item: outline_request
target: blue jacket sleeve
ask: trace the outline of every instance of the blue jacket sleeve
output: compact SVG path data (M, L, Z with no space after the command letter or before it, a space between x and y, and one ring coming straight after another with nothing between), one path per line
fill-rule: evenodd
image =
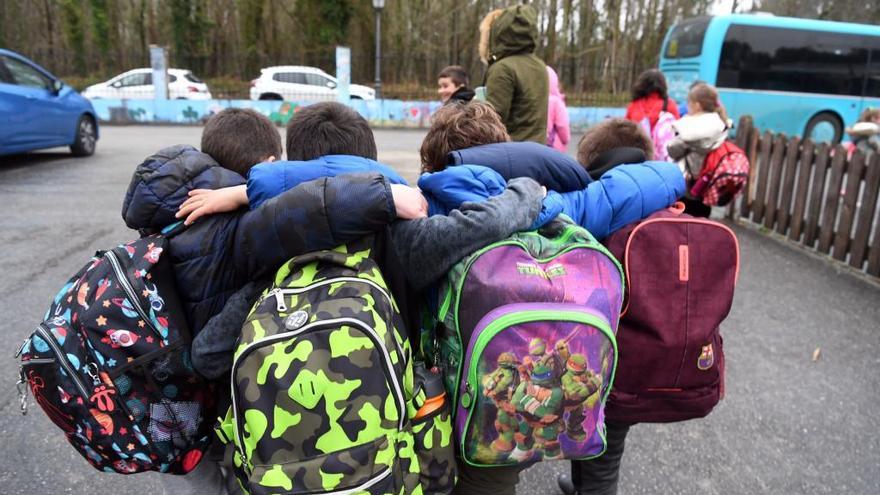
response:
M258 208L244 213L240 219L235 234L235 259L237 271L249 280L269 273L293 256L321 249L329 249L383 229L395 219L396 211L387 179L376 173L368 174L354 174L332 178L323 178L301 184L267 201Z
M451 152L447 157L447 163L453 165L475 164L490 167L507 180L518 177L529 177L551 190L565 192L581 190L593 181L584 168L573 158L550 147L532 142L505 142L478 146Z
M505 191L506 181L496 172L490 168L473 165L462 166L450 167L440 172L426 173L421 176L418 182L419 187L427 199L429 207L429 216L437 214L444 215L458 208L463 202L481 202L491 197L499 195Z
M582 190L561 194L563 205L563 212L589 231L596 238L601 240L622 227L644 218L658 210L668 207L685 193L685 181L677 165L667 162L652 161L639 164L621 165L604 174L598 181L592 183Z

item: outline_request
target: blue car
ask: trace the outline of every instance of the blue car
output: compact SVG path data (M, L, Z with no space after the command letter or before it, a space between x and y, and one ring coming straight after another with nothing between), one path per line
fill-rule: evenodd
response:
M88 156L94 153L98 136L98 126L95 112L90 102L43 68L26 58L12 51L0 49L0 155L24 152L37 149L65 146L69 146L73 156Z

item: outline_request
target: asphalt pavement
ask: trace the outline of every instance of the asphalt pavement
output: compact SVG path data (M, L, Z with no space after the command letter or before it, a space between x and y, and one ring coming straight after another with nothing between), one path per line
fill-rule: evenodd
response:
M727 369L726 399L707 418L678 424L634 426L629 435L621 475L619 494L880 494L880 287L752 229L735 227L742 250L742 267L733 310L723 327ZM15 385L18 367L12 355L41 318L53 294L95 252L136 236L121 223L121 204L131 173L140 160L163 146L180 143L199 144L201 127L104 127L95 157L72 158L62 149L0 159L0 331L0 494L161 494L156 473L127 476L95 472L70 446L33 402L26 417L20 414ZM412 180L418 171L418 150L423 131L376 131L380 157ZM564 461L536 465L524 473L518 494L555 494L555 476L569 469Z

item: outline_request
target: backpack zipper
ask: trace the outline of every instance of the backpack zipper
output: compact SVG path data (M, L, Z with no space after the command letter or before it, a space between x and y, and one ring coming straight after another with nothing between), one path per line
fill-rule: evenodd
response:
M145 323L159 339L164 344L167 340L156 327L141 306L140 301L124 272L118 259L113 251L108 251L103 255L110 263L121 285L128 296L129 301Z
M397 401L399 414L398 429L402 431L406 412L405 403L401 386L395 374L390 355L384 345L382 340L373 328L354 318L339 318L314 322L293 331L277 334L248 344L234 359L231 374L232 410L235 422L235 432L238 442L238 454L242 462L242 466L247 469L247 457L244 451L244 445L242 416L238 412L238 393L235 379L238 366L245 356L255 348L263 346L279 341L292 338L318 327L349 325L355 326L362 330L373 342L376 348L384 358L388 379L392 384Z
M378 284L369 280L357 277L336 277L316 282L301 288L284 289L276 287L271 290L260 298L257 304L261 303L270 297L275 297L276 301L276 311L279 313L289 309L284 300L284 295L303 293L330 284L342 282L361 283L369 285L381 293L388 302L393 310L396 306L392 298L388 292ZM392 335L392 339L402 361L405 356L396 336Z
M36 332L52 349L64 369L75 385L83 399L88 402L90 395L87 391L80 378L68 360L65 353L60 348L48 329L41 323L36 327Z

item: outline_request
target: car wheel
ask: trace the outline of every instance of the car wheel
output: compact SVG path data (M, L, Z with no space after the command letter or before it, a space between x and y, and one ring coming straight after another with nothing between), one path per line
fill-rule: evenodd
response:
M276 94L266 93L268 94L264 94L260 95L259 100L267 100L282 101L283 99L280 95Z
M77 126L77 130L74 143L70 147L71 151L74 156L89 156L93 154L96 148L97 134L96 126L93 118L87 115L80 116Z
M813 116L807 123L804 133L804 138L813 140L815 142L829 142L834 145L839 144L842 138L843 125L840 119L834 114L830 112L822 112Z
M351 95L350 98L352 100L362 100L364 99L360 96L355 95Z

